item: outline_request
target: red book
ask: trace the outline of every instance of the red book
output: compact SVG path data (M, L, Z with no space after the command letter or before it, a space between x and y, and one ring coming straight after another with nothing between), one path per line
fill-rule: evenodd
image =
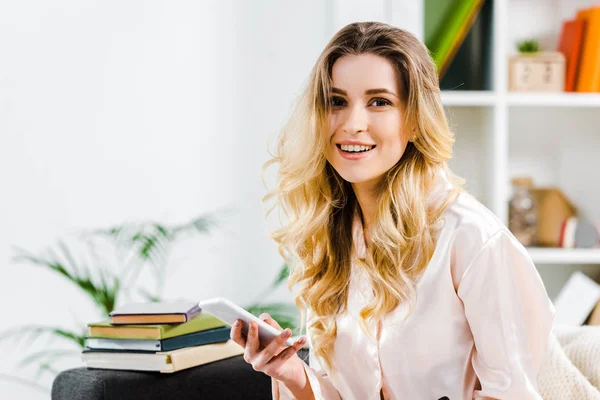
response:
M579 64L584 27L584 22L579 19L565 21L563 24L558 47L558 51L564 54L566 61L565 92L574 92L576 88Z

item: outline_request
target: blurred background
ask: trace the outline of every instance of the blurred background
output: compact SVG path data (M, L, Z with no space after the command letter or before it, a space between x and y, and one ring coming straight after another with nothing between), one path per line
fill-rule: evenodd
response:
M140 1L0 1L0 247L0 360L0 398L48 398L52 381L60 370L80 366L81 346L88 322L102 320L111 309L126 302L171 299L201 300L222 295L255 311L270 310L294 327L293 299L284 282L287 269L268 233L280 224L277 211L265 219L261 199L266 192L259 171L321 50L336 31L352 21L382 21L411 31L427 44L439 68L444 105L457 139L451 169L467 179L468 190L505 222L528 248L553 300L574 272L581 271L593 281L600 277L598 163L600 140L600 2L589 0L313 0L300 2L268 0ZM273 188L276 166L265 174L267 186Z

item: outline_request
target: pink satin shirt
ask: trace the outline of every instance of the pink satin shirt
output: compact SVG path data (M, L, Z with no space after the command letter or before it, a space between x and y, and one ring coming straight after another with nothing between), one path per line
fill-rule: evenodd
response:
M376 340L369 338L361 329L358 322L359 311L373 298L373 289L366 273L353 264L347 310L336 318L337 330L333 358L337 370L332 372L324 368L313 352L309 352L310 367L305 364L305 369L316 399L355 399L360 400L405 399L437 400L445 396L451 400L474 399L541 399L537 389L537 374L551 330L554 309L539 275L527 251L496 216L468 193L462 193L446 208L439 221L436 249L424 273L417 282L417 297L413 313L405 320L406 303L402 303L391 313L369 327L377 336ZM452 187L445 170L439 170L428 201L442 202ZM361 221L357 213L353 228L354 249L353 258L365 256L366 249ZM273 399L294 399L292 394L281 382L272 379ZM311 342L310 330L307 335L309 349ZM307 309L307 320L312 317Z

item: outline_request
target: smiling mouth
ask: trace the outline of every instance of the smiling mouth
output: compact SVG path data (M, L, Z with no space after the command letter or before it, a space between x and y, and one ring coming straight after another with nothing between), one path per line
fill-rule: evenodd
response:
M342 149L340 144L336 144L336 148L337 147L343 152L349 154L358 154L367 152L372 150L376 148L376 145L373 145L369 150L355 151L347 151Z

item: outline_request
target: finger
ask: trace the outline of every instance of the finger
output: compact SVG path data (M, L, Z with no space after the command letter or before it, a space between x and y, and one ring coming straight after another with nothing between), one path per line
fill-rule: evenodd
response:
M242 332L242 325L240 320L238 319L234 324L231 329L230 333L230 337L234 342L243 347L246 347L246 339Z
M263 320L267 320L265 319L271 318L269 313L265 312L259 315L259 319Z
M293 345L288 347L284 350L278 355L272 358L270 362L267 363L267 365L272 365L270 364L276 363L280 364L284 363L298 352L303 346L306 342L306 337L302 337L297 341Z
M252 359L259 350L258 327L255 321L250 321L248 333L246 342L245 351L246 355Z
M277 321L275 321L268 313L264 313L260 315L259 318L264 321L271 326L272 326L276 328L281 331L283 331L283 328L279 325Z
M286 328L260 352L260 358L259 363L267 363L275 356L280 353L282 349L288 347L285 342L290 337L292 333L290 329Z

